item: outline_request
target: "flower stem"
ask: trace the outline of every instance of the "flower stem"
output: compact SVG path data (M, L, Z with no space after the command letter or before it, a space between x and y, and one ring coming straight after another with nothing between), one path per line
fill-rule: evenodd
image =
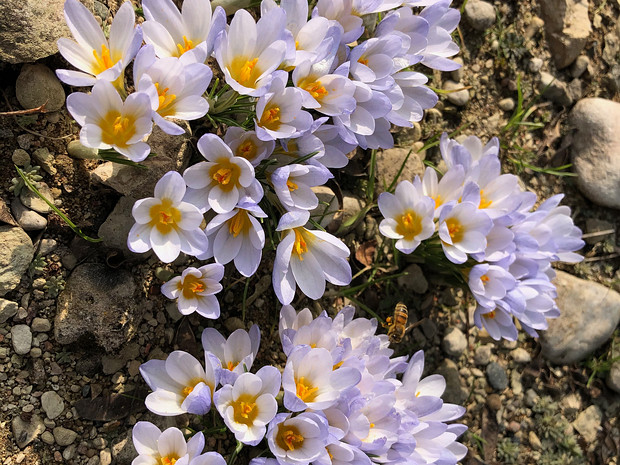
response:
M237 456L243 447L245 445L241 442L237 440L237 445L235 449L229 458L227 465L232 465L235 463Z

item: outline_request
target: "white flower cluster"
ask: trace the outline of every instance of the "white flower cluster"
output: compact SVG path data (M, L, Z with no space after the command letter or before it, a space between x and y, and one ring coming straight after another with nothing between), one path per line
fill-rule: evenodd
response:
M398 184L394 194L384 192L379 196L378 205L385 219L379 224L382 235L396 240L395 247L407 255L423 244L431 247L440 244L445 256L465 278L477 302L474 318L478 328L484 326L494 339L517 340L516 319L528 334L537 337L537 330L548 329L547 319L560 316L554 300L556 296L555 287L551 281L555 276L551 263L559 260L571 263L579 262L583 257L573 252L583 247L580 229L573 225L569 207L559 205L562 195L553 196L533 211L537 199L535 193L521 190L516 175L501 174L499 155L499 141L495 137L485 147L477 137L471 136L459 143L443 134L440 144L441 155L448 169L439 181L435 169L427 168L422 179L417 177L413 182L403 181Z
M207 132L196 144L205 160L189 167L183 174L168 172L158 183L153 197L137 201L132 211L136 223L129 234L128 247L138 253L152 249L163 262L171 262L182 252L204 260L213 258L219 266L232 262L243 276L252 276L259 265L266 238L261 222L266 217L280 235L273 272L273 288L283 305L292 302L297 287L313 300L323 296L326 281L339 286L350 283L349 249L337 238L319 229L310 215L320 204L312 188L325 184L333 176L328 169L345 167L348 153L357 148L385 148L393 146L390 125L409 127L437 102L437 95L425 85L427 77L410 69L418 63L447 72L460 66L448 58L459 51L450 34L461 19L458 11L449 7L452 0L319 0L311 13L307 0L262 0L258 22L247 10L239 9L229 23L221 6L212 11L209 0L185 0L180 12L171 0L142 0L145 21L137 27L131 2L122 3L106 37L90 12L77 0L65 0L65 18L75 40L62 39L57 43L62 56L80 71L58 70L59 79L73 86L93 86L90 93L72 93L67 100L67 108L81 126L80 139L84 146L107 150L112 149L135 162L143 161L151 151L144 141L155 124L171 136L184 132L172 119L191 120L203 119L228 126L223 138ZM218 268L192 269L164 289L166 296L179 299L179 308L184 315L194 310L211 319L220 315L213 293L220 290L202 278L221 274ZM364 30L363 17L374 18L377 12L383 16L372 32ZM127 95L125 70L133 59L133 92ZM208 91L214 73L224 76L224 87L214 83ZM216 214L203 230L202 216L210 210ZM416 15L411 7L425 7ZM269 231L274 246L279 239Z
M467 448L455 440L467 429L463 425L445 423L463 416L465 408L442 402L445 381L441 375L432 375L422 379L424 356L420 350L411 357L392 357L387 335L376 335L377 321L354 317L354 307L345 307L332 320L325 311L315 319L307 308L298 312L288 305L283 307L280 315L279 332L286 360L283 372L272 366L264 366L252 374L252 366L259 349L260 335L257 325L247 332L239 328L226 339L213 328L204 329L202 338L205 354L205 367L191 355L180 351L171 352L166 361L152 360L142 365L140 371L153 392L146 399L147 408L158 415L207 414L214 405L227 428L241 444L256 446L265 439L272 457L252 458L250 465L272 464L276 465L413 464L454 464L466 455ZM138 422L134 428L134 442L139 455L132 464L162 464L219 465L224 463L222 457L212 452L199 455L205 442L202 433L198 433L186 444L180 431L174 427L162 432L148 422Z

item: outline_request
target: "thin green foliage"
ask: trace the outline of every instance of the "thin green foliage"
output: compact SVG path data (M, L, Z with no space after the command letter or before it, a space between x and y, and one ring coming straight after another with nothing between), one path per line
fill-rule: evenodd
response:
M98 154L101 159L115 163L129 166L144 170L148 170L148 167L139 163L130 160L112 149L105 150L99 150ZM149 154L149 157L155 156L155 154Z
M375 188L375 179L377 159L377 149L371 150L371 155L369 167L369 175L367 187L366 192L366 199L368 203L373 202L374 198Z

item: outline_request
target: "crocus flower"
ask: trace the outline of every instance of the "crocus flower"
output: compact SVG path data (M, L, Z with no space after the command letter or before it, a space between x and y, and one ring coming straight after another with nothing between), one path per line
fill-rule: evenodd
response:
M157 415L170 416L188 413L203 415L209 411L211 407L213 393L219 382L219 375L220 369L213 356L205 355L205 369L200 362L188 353L181 351L173 351L165 361L154 359L140 365L140 373L153 392L147 396L145 403L148 409Z
M184 129L165 118L174 118L184 120L193 120L204 116L209 109L209 103L202 97L211 79L212 73L209 67L201 63L195 63L185 64L177 58L171 57L156 59L154 48L150 45L146 45L140 51L135 59L133 77L137 85L137 90L148 94L150 98L154 122L168 134L175 135L184 134Z
M176 299L180 314L187 315L195 311L205 318L215 319L220 317L220 306L215 294L222 290L222 286L220 283L224 273L224 266L218 263L205 265L199 268L189 267L184 270L181 276L174 277L164 284L161 289L162 293L170 299Z
M484 307L492 309L496 307L496 301L503 299L509 291L516 286L516 280L509 271L502 267L497 265L491 265L487 263L482 263L471 268L468 277L468 285L477 302Z
M434 3L426 7L419 15L429 23L429 31L427 37L427 44L422 54L424 57L421 62L428 67L442 71L452 71L461 67L461 65L448 58L458 53L459 47L452 39L451 33L456 29L460 20L460 14L458 10L450 7L451 0L439 0Z
M230 212L216 215L208 224L205 231L210 240L207 252L198 258L203 259L214 257L217 262L224 265L234 260L235 268L244 276L249 277L255 273L260 263L262 255L262 250L265 244L265 233L257 218L263 218L268 217L258 205L250 203L243 203Z
M423 195L421 191L419 178L417 178L418 189L409 181L403 181L398 184L394 194L386 192L380 194L378 201L379 209L384 217L379 226L381 233L387 237L397 240L395 247L403 253L411 253L418 247L422 240L429 238L434 233L435 227L433 220L434 208L433 199Z
M228 31L224 30L221 35L215 50L215 56L228 84L240 94L256 97L263 95L268 91L272 78L272 74L280 65L286 56L287 48L285 30L286 16L283 10L279 8L274 8L263 14L257 24L248 11L241 9L236 12L230 24Z
M438 218L446 205L452 204L460 198L463 189L464 175L464 169L460 166L456 166L445 173L439 181L436 172L431 166L426 168L422 182L423 193L434 200L435 204L435 210L434 217Z
M232 384L240 374L250 370L257 354L260 343L260 332L257 325L253 325L248 332L242 329L236 329L226 340L215 328L205 328L202 334L202 344L206 352L213 354L219 361L222 368L221 379L221 384Z
M181 57L187 62L204 63L211 53L216 38L226 25L226 16L224 10L219 6L212 15L210 0L184 0L180 12L171 0L143 0L142 5L146 21L142 24L145 42L154 46L156 53L160 58L169 57Z
M341 43L347 44L356 41L362 35L364 28L362 18L353 12L353 0L319 0L312 14L313 17L324 17L337 23L343 28L343 34L341 38Z
M264 141L258 138L255 131L246 131L239 127L233 126L228 128L224 136L224 141L231 149L235 156L244 158L250 162L254 167L258 166L262 160L270 156L273 152L275 148L275 140L270 140Z
M352 367L341 367L334 369L333 359L328 350L321 348L312 348L306 344L297 347L289 354L282 378L282 386L284 390L284 406L293 413L307 409L320 410L333 406L338 400L342 392L360 382L360 372Z
M468 202L464 202L459 204L447 206L442 212L439 218L439 226L438 230L444 252L450 261L457 264L464 263L467 259L467 253L478 253L483 251L486 247L486 236L492 228L493 222L483 211L477 209L475 204Z
M295 211L283 215L278 226L277 230L282 231L283 237L277 248L272 280L274 290L281 303L288 304L294 299L296 283L304 294L313 299L318 299L323 295L325 288L325 280L337 285L347 285L351 280L351 269L346 259L349 255L349 249L338 239L327 232L315 230L309 230L303 227L309 219L309 211Z
M208 242L206 234L199 228L203 218L197 207L182 200L186 189L183 179L179 173L172 171L167 173L156 183L154 197L139 200L133 205L132 214L137 223L130 230L127 243L130 250L139 253L146 252L152 248L161 261L168 263L176 259L181 251L194 256L201 254L207 249Z
M215 404L225 423L238 441L251 446L256 446L265 436L266 426L276 415L278 407L275 398L280 389L280 372L274 366L263 366L256 374L248 373L242 373L235 381L233 385L224 385L215 395Z
M518 332L515 326L514 320L511 314L500 307L496 307L493 309L486 308L478 305L474 313L474 322L478 328L485 327L492 338L496 340L505 339L512 341L516 340L518 336Z
M142 32L140 28L135 26L135 15L131 2L124 2L119 9L110 28L109 40L105 37L101 28L90 11L77 0L65 0L64 15L68 26L76 41L66 38L61 38L57 41L58 49L63 57L81 71L65 70L57 70L57 74L60 80L72 86L92 86L99 80L104 80L115 83L119 89L124 89L123 73L125 68L137 53L142 43Z
M197 456L196 456L189 460L189 456L187 465L226 465L226 461L219 453L215 452L208 452ZM185 465L179 460L173 465Z
M318 198L311 188L317 186L324 185L332 176L329 170L311 165L290 164L277 168L272 174L270 178L275 192L283 206L288 210L312 210L318 206Z
M242 197L249 191L260 192L260 197L254 201L258 202L262 196L262 190L259 183L255 178L253 165L245 158L234 156L230 148L224 141L214 134L205 134L199 140L197 144L198 149L207 161L192 166L186 170L183 177L189 188L186 197L186 201L198 206L202 213L211 208L217 213L226 213L232 211Z
M150 102L147 94L138 92L129 95L124 103L112 84L108 81L101 80L95 84L90 94L82 93L71 93L67 99L67 108L73 117L82 127L80 134L80 141L83 146L100 149L113 149L133 161L138 162L144 160L150 152L150 147L142 140L151 133L152 127Z
M140 421L135 424L132 431L133 443L135 448L139 455L132 461L132 465L169 465L173 464L181 459L188 461L196 457L202 452L205 442L204 437L202 432L195 434L190 440L186 442L182 432L178 428L172 427L167 429L162 432L158 427L151 423L146 421Z
M294 417L285 413L276 415L269 425L267 436L269 448L280 464L295 465L306 465L325 454L325 449L328 439L328 424L325 416L320 413L304 412Z

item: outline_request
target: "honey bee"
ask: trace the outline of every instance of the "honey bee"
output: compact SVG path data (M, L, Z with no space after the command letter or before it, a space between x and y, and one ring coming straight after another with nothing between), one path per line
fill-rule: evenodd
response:
M395 307L393 316L387 318L386 320L388 331L387 333L390 343L396 344L401 342L406 332L406 327L408 320L408 310L405 304L401 302L398 302Z

